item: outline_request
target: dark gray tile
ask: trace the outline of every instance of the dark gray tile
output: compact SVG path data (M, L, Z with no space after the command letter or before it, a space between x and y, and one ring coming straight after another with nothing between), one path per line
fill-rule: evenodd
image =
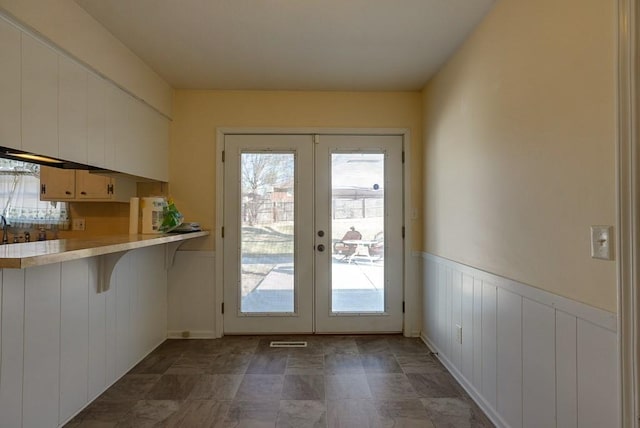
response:
M229 375L223 374L221 375L205 375L199 376L197 382L193 388L189 396L189 399L194 400L230 400L234 398L243 378L243 375Z
M159 379L161 375L149 374L127 374L118 381L105 392L100 398L104 400L138 400L146 395L146 394L155 384Z
M138 428L158 426L168 419L175 413L179 411L182 403L180 401L166 400L141 400L136 403L129 413L126 418L118 423L116 427L123 427Z
M326 406L324 401L317 401L299 400L293 401L281 400L276 424L276 428L324 428L327 426L326 415Z
M347 400L327 401L327 424L329 428L342 428L365 427L382 427L373 400L353 399L345 399Z
M199 400L190 400L183 402L178 411L172 414L158 425L166 428L195 427L213 427L219 422L223 420L226 416L230 407L231 401Z
M228 427L273 427L276 423L280 404L278 400L272 401L236 401L232 402L224 422L221 426Z
M366 373L402 373L402 370L395 357L391 354L384 354L381 353L377 354L361 354L361 362Z
M320 375L285 375L281 399L286 400L324 400L325 396L324 383L324 376Z
M134 374L164 374L180 357L180 353L177 352L173 353L152 353L135 366L129 373Z
M288 359L285 374L316 374L320 375L324 374L324 359L323 355L296 356L290 355Z
M349 336L329 336L322 341L323 347L323 351L325 355L334 354L358 354L359 351L354 338Z
M364 371L359 354L329 354L324 356L325 374L344 374L348 373L355 374L362 374Z
M410 373L406 375L409 381L421 398L422 397L430 398L437 397L461 397L463 393L462 389L457 384L453 377L447 373L435 373Z
M152 388L149 391L146 396L146 400L185 400L191 393L199 378L197 375L175 375L169 374L167 375L162 375Z
M222 354L211 356L211 360L206 374L244 374L251 360L252 356L251 354Z
M281 396L283 385L283 375L256 375L250 374L244 376L235 397L235 400L246 401L260 401L279 400Z
M111 400L97 399L81 412L74 420L85 422L86 424L91 423L95 424L100 423L112 423L114 424L126 416L136 403L138 400Z
M474 402L468 399L456 398L423 398L421 401L434 425L438 428L460 427L463 428L489 428L494 426Z
M203 374L208 372L212 364L212 356L206 356L184 355L180 357L167 369L165 374L181 374L185 375L192 374Z
M390 353L390 350L388 342L385 336L379 336L374 335L361 337L356 338L356 344L360 353L362 354L381 353Z
M396 373L394 374L367 374L367 379L373 398L381 400L394 400L413 399L418 398L418 396L405 375L401 373Z
M383 426L404 427L433 427L428 414L419 399L410 400L389 400L375 401L375 405L378 415L383 422Z
M397 355L408 354L429 354L430 352L429 348L424 344L421 339L417 338L408 338L399 335L387 338L387 340L390 349L393 353Z
M287 364L288 355L284 354L255 354L252 359L246 371L247 374L284 374Z
M259 339L255 337L231 336L233 337L224 337L219 339L207 340L199 340L186 351L185 351L184 355L206 355L229 354L250 354L254 353L259 341Z
M325 396L327 400L358 399L368 399L372 398L371 392L365 375L361 374L348 374L344 375L325 375Z
M429 373L438 372L442 373L447 371L446 370L443 365L434 357L428 354L405 354L401 355L396 355L396 359L405 373Z

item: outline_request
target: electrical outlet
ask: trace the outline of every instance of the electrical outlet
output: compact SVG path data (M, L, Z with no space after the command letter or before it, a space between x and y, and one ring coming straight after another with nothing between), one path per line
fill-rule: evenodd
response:
M462 326L458 325L456 325L456 338L458 343L461 344L462 344Z
M77 231L84 231L85 229L85 219L83 218L74 218L76 219L72 219L72 230Z

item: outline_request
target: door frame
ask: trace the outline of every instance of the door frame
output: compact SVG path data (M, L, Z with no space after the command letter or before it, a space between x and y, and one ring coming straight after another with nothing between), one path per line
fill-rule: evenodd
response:
M637 61L640 54L640 31L638 27L640 10L636 6L634 0L617 0L617 94L616 98L617 110L616 187L616 206L618 227L616 244L617 254L618 350L620 405L619 409L621 426L628 427L640 427L640 364L638 360L640 355L640 142L638 137L640 105L640 81L637 76L639 69Z
M413 327L419 323L420 297L414 259L412 255L412 247L413 237L411 213L420 208L412 205L411 172L410 164L411 154L411 131L407 128L284 128L242 127L221 127L216 129L216 190L215 253L215 300L218 306L215 311L215 337L222 337L224 333L224 320L222 310L224 298L223 269L223 240L222 235L224 204L224 175L223 152L225 136L233 134L267 134L274 135L297 134L338 135L395 135L402 136L404 157L407 161L403 163L403 223L405 228L403 272L403 299L405 303L405 311L403 315L403 334L408 337L419 334Z

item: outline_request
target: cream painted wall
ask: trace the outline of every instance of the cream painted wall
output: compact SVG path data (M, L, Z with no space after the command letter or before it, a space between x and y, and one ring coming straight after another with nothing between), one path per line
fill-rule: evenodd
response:
M503 276L610 311L616 311L616 286L615 261L594 260L590 256L589 226L601 224L615 225L616 73L615 2L596 0L500 0L482 24L424 90L425 182L425 251Z
M174 197L177 207L184 213L187 220L198 221L205 229L213 229L215 225L216 171L216 128L222 127L333 128L410 128L412 135L411 160L413 192L411 196L414 207L422 207L421 176L422 138L421 107L421 94L417 92L352 93L338 92L201 91L176 90L173 109L174 115L170 148L170 194ZM212 236L206 240L184 244L183 249L212 250L216 239ZM422 222L421 215L413 222L415 250L421 248Z
M15 17L22 23L36 30L57 45L139 97L167 115L171 117L172 97L172 88L141 60L72 0L0 0L0 9Z

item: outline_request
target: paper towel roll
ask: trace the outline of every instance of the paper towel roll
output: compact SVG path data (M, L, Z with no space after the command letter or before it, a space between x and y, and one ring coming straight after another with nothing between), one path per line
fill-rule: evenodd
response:
M139 197L130 197L130 217L129 230L129 234L139 234Z

